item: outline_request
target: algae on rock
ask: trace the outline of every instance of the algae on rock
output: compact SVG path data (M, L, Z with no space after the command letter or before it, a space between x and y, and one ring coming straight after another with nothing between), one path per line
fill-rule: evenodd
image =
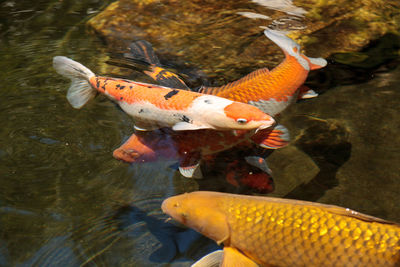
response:
M188 1L164 0L160 1L120 0L111 4L103 11L88 21L89 28L103 39L113 51L125 50L129 42L144 39L152 43L161 59L171 59L176 63L179 59L181 65L194 66L202 70L218 85L238 78L255 69L267 66L271 67L281 60L283 55L273 43L263 36L261 27L269 25L279 29L292 30L289 36L301 44L308 56L325 57L338 52L358 51L372 40L376 39L389 32L398 34L400 22L400 3L396 0L295 0L294 4L290 1L282 1L280 6L272 6L270 2L261 0L245 1L203 1L198 0ZM281 7L284 3L288 8Z

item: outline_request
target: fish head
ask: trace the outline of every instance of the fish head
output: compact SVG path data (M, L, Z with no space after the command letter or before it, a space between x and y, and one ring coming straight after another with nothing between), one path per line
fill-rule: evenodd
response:
M269 128L275 124L275 120L270 116L266 114L256 107L251 105L239 102L235 102L224 98L211 95L204 95L194 100L191 108L190 113L201 120L200 124L202 123L213 129L222 130L249 130Z
M256 107L248 104L237 102L233 102L232 104L228 105L224 108L224 115L231 120L230 124L237 129L249 130L254 129L260 130L265 129L271 127L275 124L275 120L269 115L263 112Z
M212 198L212 192L192 192L171 197L164 200L161 207L163 211L177 221L220 243L226 241L229 237L229 229L226 216L220 209L218 201Z

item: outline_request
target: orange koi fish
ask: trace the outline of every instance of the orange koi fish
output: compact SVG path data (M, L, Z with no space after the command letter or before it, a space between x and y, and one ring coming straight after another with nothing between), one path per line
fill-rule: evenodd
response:
M273 30L267 29L263 32L267 37L281 48L285 55L285 60L275 68L270 71L266 68L259 69L236 81L220 87L204 87L200 88L199 92L218 96L245 103L252 104L272 116L279 114L295 100L298 98L309 98L317 96L314 91L302 86L306 79L310 70L314 70L324 67L327 63L325 59L307 57L300 52L300 46L281 32Z
M276 128L263 130L254 135L254 131L234 130L236 131L219 131L209 130L187 131L175 132L169 129L162 129L157 131L147 132L138 132L134 134L120 147L113 152L113 156L118 159L127 162L149 162L157 160L161 158L177 159L179 162L179 169L182 175L186 177L190 177L201 178L201 173L198 168L202 157L214 154L229 149L242 142L251 140L255 135L258 138L254 140L260 147L270 148L274 147L276 148L286 146L289 141L289 137L285 131L279 127L274 127Z
M235 266L286 266L290 267L303 266L400 266L400 225L348 209L336 206L296 200L265 197L239 195L214 192L199 191L171 197L162 202L162 210L177 221L197 231L220 244L224 245L223 251L214 252L204 257L192 266L214 266L217 262L226 267Z
M188 91L131 81L97 76L85 66L66 57L58 56L53 58L53 65L58 73L72 80L67 96L67 99L74 108L80 108L94 96L96 92L100 92L119 104L121 108L135 120L135 127L139 130L152 130L164 127L171 127L175 131L206 129L229 130L235 129L240 130L259 130L268 128L275 123L274 119L253 106L219 97Z

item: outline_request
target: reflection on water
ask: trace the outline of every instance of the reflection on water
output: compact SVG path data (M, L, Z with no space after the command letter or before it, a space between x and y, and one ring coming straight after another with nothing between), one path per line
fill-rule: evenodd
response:
M167 217L160 212L160 203L166 197L187 191L202 189L246 193L244 188L233 187L225 180L227 159L233 156L241 157L240 152L231 151L205 166L206 179L199 181L183 179L176 170L175 160L129 166L112 158L112 151L121 145L132 133L133 124L130 118L101 96L81 110L73 110L65 99L66 87L65 81L56 74L51 66L52 56L66 55L98 70L104 65L106 50L102 42L94 36L87 34L84 24L88 18L111 2L94 0L74 1L38 1L4 1L0 3L0 77L2 84L0 91L0 114L2 125L0 129L0 265L73 266L105 265L110 266L154 266L161 265L186 266L217 247L213 242L172 222L165 222ZM314 123L294 142L294 146L303 151L318 165L319 172L311 182L302 185L297 181L291 181L291 197L318 200L320 196L337 184L336 173L348 160L354 148L349 141L347 128L332 121L319 121ZM294 6L291 1L268 1L268 7L296 16L291 19L291 24L304 14L304 8ZM321 74L316 74L312 81L327 91L340 80L331 78L336 68ZM245 13L241 10L234 10L231 14L240 13L248 18L264 15L263 19L268 19L267 14ZM362 207L367 211L373 211L375 215L385 216L381 209L373 207ZM329 134L321 136L314 135L315 131ZM341 63L350 57L340 55ZM262 6L267 1L252 1ZM351 81L355 76L351 74L345 82ZM310 136L320 142L309 142ZM347 69L342 68L340 73L348 73ZM296 156L287 160L295 163ZM224 20L224 24L236 21ZM302 128L299 121L296 127ZM276 184L283 182L275 179ZM98 72L109 72L105 69Z

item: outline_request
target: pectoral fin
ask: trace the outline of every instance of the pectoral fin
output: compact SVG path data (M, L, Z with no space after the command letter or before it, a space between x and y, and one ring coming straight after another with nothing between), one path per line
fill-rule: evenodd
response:
M138 121L135 121L134 129L138 131L152 131L160 128L160 127L154 124L151 124Z
M200 259L192 265L190 266L193 267L219 267L222 262L223 258L223 250L218 250L208 254Z
M224 267L258 267L259 265L243 254L236 249L231 247L224 247L223 252L224 252L221 266Z
M276 149L284 147L289 144L290 140L290 137L288 129L282 125L278 124L272 130L268 129L258 131L256 134L251 137L252 141L262 147L268 149Z
M209 125L199 124L198 124L186 122L178 122L171 128L176 131L191 130L208 129L213 129L215 128Z
M316 97L319 95L315 91L304 85L302 85L299 89L298 100L303 99L307 99Z
M264 158L257 156L246 156L245 159L247 163L253 166L258 168L266 173L271 176L272 176L272 172L270 168L268 166Z
M325 59L321 58L314 58L308 57L308 59L310 62L311 71L312 70L314 70L322 68L326 66L327 65L327 61Z
M183 176L189 178L194 178L199 179L203 178L200 166L200 154L196 153L194 154L187 155L187 157L180 163L179 170L182 175Z

